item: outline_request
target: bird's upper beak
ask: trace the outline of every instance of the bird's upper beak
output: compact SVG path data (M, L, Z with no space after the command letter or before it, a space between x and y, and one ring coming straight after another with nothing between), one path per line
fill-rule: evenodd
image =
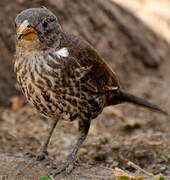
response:
M23 21L21 25L19 27L17 31L17 39L31 40L35 39L37 35L35 29L32 27L30 25L28 21L29 20L24 20L26 21Z

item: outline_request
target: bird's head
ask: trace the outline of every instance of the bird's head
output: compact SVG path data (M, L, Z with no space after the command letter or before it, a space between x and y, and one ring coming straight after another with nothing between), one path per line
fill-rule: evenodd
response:
M33 8L27 9L18 14L15 20L16 31L17 35L17 41L37 41L42 43L46 42L48 44L52 43L53 41L57 39L58 34L60 34L61 30L60 26L58 23L57 17L49 10L48 9L43 7L44 8Z

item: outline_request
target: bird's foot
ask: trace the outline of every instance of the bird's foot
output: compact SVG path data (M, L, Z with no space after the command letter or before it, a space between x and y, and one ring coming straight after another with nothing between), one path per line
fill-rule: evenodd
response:
M71 172L73 169L77 160L78 160L77 155L74 155L74 157L71 153L64 161L59 163L54 167L52 168L54 169L50 172L49 176L55 177L56 175L61 173L64 172L66 174L72 173Z
M41 161L45 159L47 159L48 155L48 152L46 151L47 152L43 151L39 151L38 153L30 152L25 153L25 156L29 158L33 158L37 160L37 161Z

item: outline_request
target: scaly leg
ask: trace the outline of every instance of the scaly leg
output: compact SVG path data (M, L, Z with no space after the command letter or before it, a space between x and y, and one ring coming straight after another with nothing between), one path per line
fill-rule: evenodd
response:
M75 163L77 159L77 153L80 146L84 141L86 139L89 129L91 120L80 120L79 123L79 133L78 140L75 147L74 148L71 154L67 156L68 157L64 160L65 161L61 163L49 174L52 175L54 177L58 174L62 172L63 171L67 172L65 173L70 173L74 167Z
M49 132L48 130L47 135L44 142L43 143L39 152L37 156L36 155L37 160L41 160L45 159L45 158L48 154L47 150L50 139L55 128L57 124L58 120L52 120L50 125Z

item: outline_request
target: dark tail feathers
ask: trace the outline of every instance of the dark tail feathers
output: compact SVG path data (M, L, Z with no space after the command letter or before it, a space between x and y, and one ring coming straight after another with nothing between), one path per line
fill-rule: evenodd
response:
M144 107L149 108L152 110L162 113L166 115L168 115L168 113L164 111L159 107L158 106L151 103L144 99L133 95L129 93L124 92L123 90L119 90L119 91L116 97L118 101L123 102L128 102L139 105Z

